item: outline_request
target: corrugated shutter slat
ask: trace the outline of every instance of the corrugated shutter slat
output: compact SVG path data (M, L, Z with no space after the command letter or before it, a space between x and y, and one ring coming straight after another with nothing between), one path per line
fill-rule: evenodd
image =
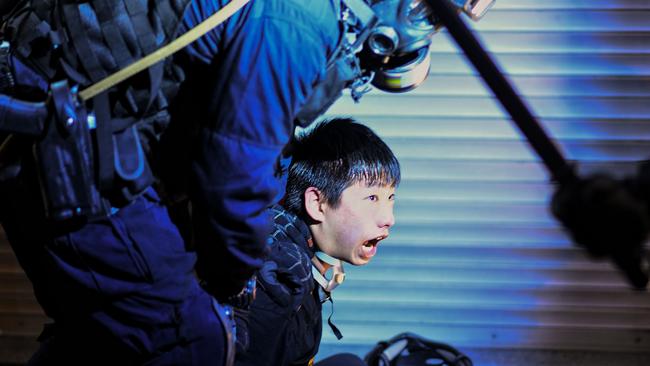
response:
M334 320L346 337L337 342L324 326L324 352L340 350L369 350L372 344L407 330L461 347L650 352L650 294L634 292L609 262L591 260L581 248L575 247L548 211L548 202L554 190L546 170L447 33L443 31L433 39L431 73L423 85L408 93L393 95L374 90L356 104L344 96L327 114L353 116L375 129L393 149L402 163L403 181L397 193L396 222L389 239L380 245L378 255L369 266L348 269L347 281L334 294L336 305ZM556 0L499 0L480 23L471 25L543 125L569 159L579 160L582 175L603 170L618 176L634 173L635 162L650 156L650 6L649 0L595 1Z

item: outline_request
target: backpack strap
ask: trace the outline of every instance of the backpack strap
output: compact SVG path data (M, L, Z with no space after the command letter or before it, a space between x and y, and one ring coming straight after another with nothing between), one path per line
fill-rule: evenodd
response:
M190 43L196 40L212 29L216 27L231 16L242 7L247 4L250 0L233 0L220 10L192 29L168 44L127 67L122 69L89 87L81 91L79 95L82 99L87 100L135 74L155 64L183 48Z

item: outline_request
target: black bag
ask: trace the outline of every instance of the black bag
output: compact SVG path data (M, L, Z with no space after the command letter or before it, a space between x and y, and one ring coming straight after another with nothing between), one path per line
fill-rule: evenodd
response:
M469 357L459 351L455 348L447 344L433 341L426 339L415 334L406 332L399 334L387 341L381 341L366 355L364 359L369 366L474 366Z

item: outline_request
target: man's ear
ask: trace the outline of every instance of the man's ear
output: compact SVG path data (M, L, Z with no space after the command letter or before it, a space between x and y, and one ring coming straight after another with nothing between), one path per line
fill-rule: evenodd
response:
M305 210L308 216L313 220L318 222L322 222L324 218L323 211L323 197L321 191L314 187L310 187L305 190L304 194Z

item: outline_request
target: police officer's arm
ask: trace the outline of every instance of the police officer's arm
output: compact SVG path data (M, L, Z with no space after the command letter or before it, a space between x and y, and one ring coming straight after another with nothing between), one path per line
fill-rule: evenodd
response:
M209 115L215 117L200 131L193 162L191 190L196 222L197 272L208 284L208 289L220 298L237 293L255 270L262 266L265 250L266 237L270 231L270 222L265 209L280 198L284 189L274 175L274 167L277 159L293 131L293 118L317 81L324 76L328 45L324 45L323 36L314 34L313 24L275 17L252 19L266 16L254 6L263 7L265 2L253 1L251 9L245 8L240 17L228 22L217 44L220 49L212 64L219 78L210 97L213 102L209 109Z

